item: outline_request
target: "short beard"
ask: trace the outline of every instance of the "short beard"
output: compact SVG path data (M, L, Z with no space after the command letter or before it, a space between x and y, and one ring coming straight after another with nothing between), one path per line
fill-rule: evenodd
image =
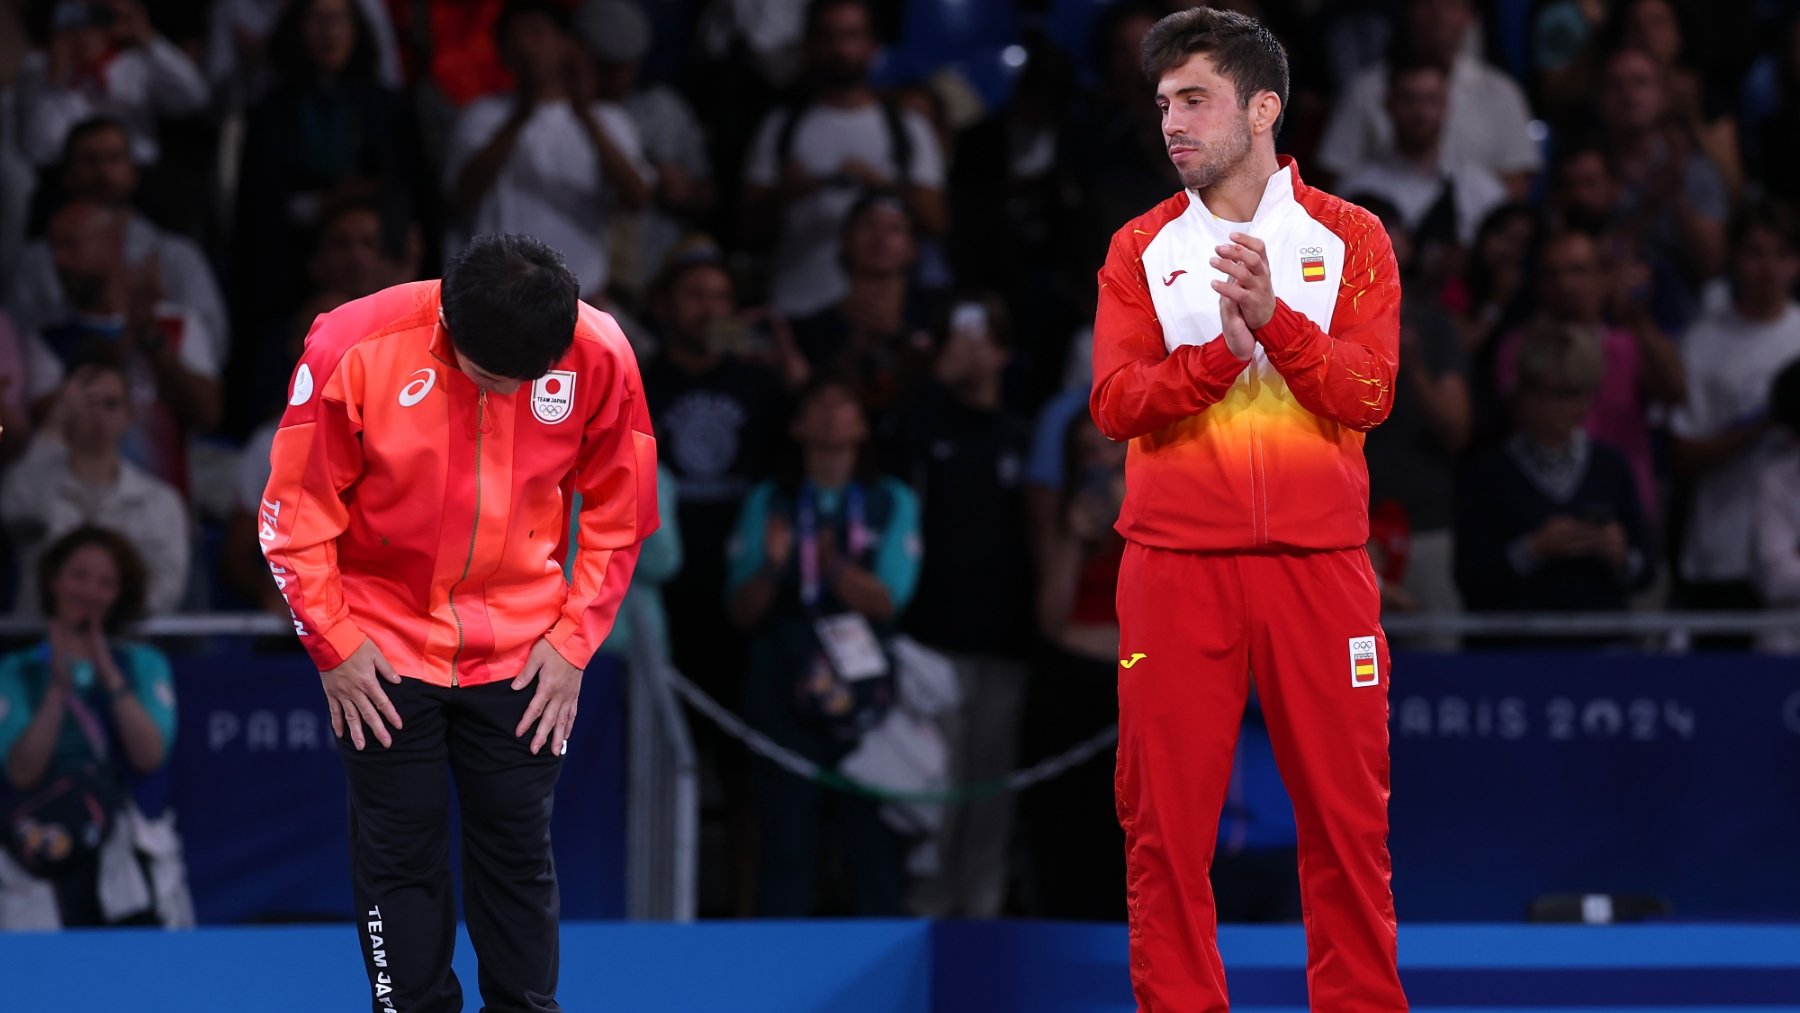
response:
M1238 120L1238 129L1215 146L1202 147L1200 151L1204 158L1198 166L1179 172L1184 188L1197 191L1209 189L1236 172L1248 157L1251 147L1251 134L1247 120Z

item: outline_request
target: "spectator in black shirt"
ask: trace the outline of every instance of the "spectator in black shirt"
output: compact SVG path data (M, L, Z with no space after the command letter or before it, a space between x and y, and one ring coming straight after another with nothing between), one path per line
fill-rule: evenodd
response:
M1621 451L1591 439L1581 426L1599 387L1606 364L1596 336L1588 329L1545 323L1528 333L1519 349L1514 434L1472 459L1457 487L1456 528L1457 581L1470 611L1550 611L1623 610L1630 590L1647 584L1653 572L1643 513L1630 467Z
M929 366L932 349L930 329L940 303L913 283L913 272L918 259L918 224L908 206L892 194L876 192L860 198L844 220L841 258L849 289L841 301L814 315L796 320L793 329L799 349L815 372L850 379L871 418L879 420L904 399Z
M730 633L724 612L726 542L748 489L770 475L785 415L783 385L774 373L749 357L752 328L737 307L733 283L715 246L696 244L677 254L653 286L651 302L662 348L643 368L644 389L658 430L660 459L676 474L681 492L678 518L686 561L678 577L664 589L677 667L730 700L743 664L742 641Z
M899 416L900 473L921 498L923 541L932 547L922 563L919 592L904 628L921 642L945 654L956 668L961 691L961 707L943 716L941 729L950 748L950 776L954 783L980 782L1002 776L1015 764L1027 673L1024 657L1031 635L1033 585L1030 549L1024 522L1023 475L1031 438L1030 424L1003 406L1002 379L1011 357L1010 329L1003 304L994 296L955 303L929 378ZM950 807L937 846L938 868L921 883L914 897L917 913L935 917L999 917L1006 899L1014 797L997 793Z

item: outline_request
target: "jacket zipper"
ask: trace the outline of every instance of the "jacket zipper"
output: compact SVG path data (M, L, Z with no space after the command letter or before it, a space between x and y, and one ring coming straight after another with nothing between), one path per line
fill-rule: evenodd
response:
M476 546L481 506L481 456L485 409L487 402L487 390L482 388L478 399L476 440L474 512L468 553L463 572L449 593L449 605L456 625L458 638L457 647L452 659L451 688L458 688L458 663L465 644L465 633L455 601L456 587L467 579L471 570Z
M1253 544L1259 547L1266 545L1269 537L1267 518L1264 455L1261 428L1257 421L1256 412L1253 407L1247 414L1251 433L1251 473L1250 477L1253 538ZM1248 384L1250 399L1254 401L1261 396L1263 387L1253 348L1252 357L1248 366L1249 378Z

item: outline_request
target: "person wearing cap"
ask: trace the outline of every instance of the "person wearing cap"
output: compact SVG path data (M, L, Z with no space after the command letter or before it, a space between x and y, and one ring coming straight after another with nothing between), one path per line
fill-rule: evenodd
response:
M614 211L644 206L655 178L630 117L616 103L599 100L591 65L582 56L566 9L547 0L521 0L504 8L494 26L495 44L518 85L512 93L488 96L472 103L459 115L450 140L445 180L452 207L461 219L448 244L452 256L468 235L508 233L532 235L563 254L586 299L601 303L609 283L609 239Z
M640 5L632 0L589 0L574 15L575 32L593 61L597 98L604 103L615 103L626 111L639 136L645 157L656 173L649 204L635 218L636 236L620 236L612 251L612 274L614 287L636 293L648 287L654 275L715 204L717 195L706 137L691 104L675 89L663 83L644 83L639 75L653 40L650 22Z

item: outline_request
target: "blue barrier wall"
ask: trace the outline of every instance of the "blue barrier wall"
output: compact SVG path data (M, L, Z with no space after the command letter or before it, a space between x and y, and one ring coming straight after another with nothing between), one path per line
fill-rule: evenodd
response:
M1396 899L1403 921L1519 921L1533 897L1552 892L1632 892L1666 897L1682 918L1800 918L1800 694L1800 662L1753 656L1650 657L1558 654L1399 655L1392 670L1393 836ZM303 656L176 659L181 715L172 779L199 910L206 922L230 922L270 916L342 917L349 905L342 777L314 672ZM559 791L555 830L566 912L572 917L617 917L623 912L623 742L616 667L602 659L588 675L573 745Z
M1123 927L1009 923L817 922L715 922L701 925L571 924L563 928L560 999L565 1009L700 1013L1132 1013ZM1800 996L1800 926L1507 927L1414 925L1400 930L1400 969L1415 1013L1586 1013L1792 1013ZM185 934L132 930L0 936L0 991L9 1010L150 1011L226 1008L281 1013L368 1009L367 989L353 931L344 927L213 928ZM1234 1009L1240 1013L1305 1013L1304 946L1299 928L1226 927L1220 934ZM465 937L455 959L470 1010L477 1005L473 954Z
M928 1013L931 976L930 927L924 922L796 923L763 922L688 926L633 924L570 924L563 929L559 999L566 1010L647 1013ZM264 1013L308 1013L370 1009L369 991L353 930L348 926L214 928L192 933L121 930L40 935L0 935L0 1009L156 1013L219 1008ZM481 1007L474 954L466 933L458 942L455 964L468 1011Z
M1484 653L1398 656L1392 665L1392 837L1396 901L1402 920L1518 921L1533 897L1550 892L1626 892L1662 895L1682 918L1800 918L1800 661L1760 656L1659 656Z
M172 795L199 918L207 924L271 919L348 918L351 909L344 778L315 668L304 655L237 654L173 658L180 721L171 766ZM602 657L584 675L582 700L558 789L552 832L566 918L617 918L624 913L624 836L623 725L618 662Z
M1800 1001L1800 929L1792 926L1459 926L1402 924L1399 945L1401 975L1413 1011L1592 1010L1618 1013L1647 1008L1676 1013L1794 1010ZM936 1013L1133 1013L1123 927L988 922L940 924L933 936L933 1008ZM1233 1009L1266 1013L1306 1010L1304 937L1299 927L1225 926L1219 934Z

